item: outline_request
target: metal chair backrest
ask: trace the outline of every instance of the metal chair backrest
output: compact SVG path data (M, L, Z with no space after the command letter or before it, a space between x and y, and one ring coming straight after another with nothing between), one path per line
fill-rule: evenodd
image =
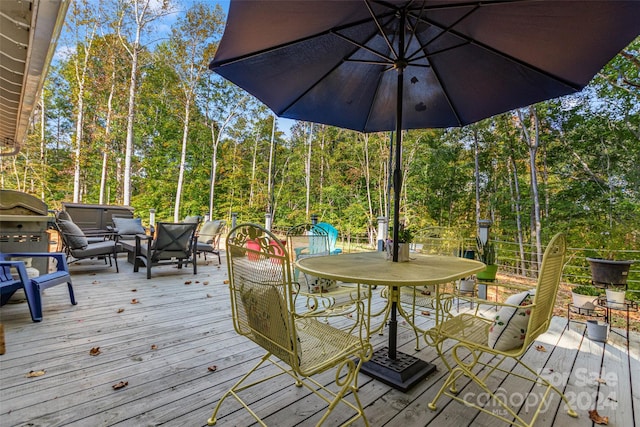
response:
M329 255L329 243L327 233L321 228L309 223L292 226L287 232L287 247L292 258L291 261L294 262L298 259L310 256L320 256Z
M193 252L193 243L196 229L199 224L193 223L171 223L157 222L156 236L152 246L153 254L152 259L155 260L175 258L189 258Z
M247 337L295 369L299 365L301 356L298 350L298 342L294 325L290 259L282 242L271 233L257 224L240 224L229 233L226 242L227 260L234 327L239 334Z
M558 233L551 240L547 246L542 261L534 301L535 306L531 313L527 330L527 334L522 349L526 349L537 337L548 329L553 313L553 309L555 304L563 269L566 250L566 236L562 233Z

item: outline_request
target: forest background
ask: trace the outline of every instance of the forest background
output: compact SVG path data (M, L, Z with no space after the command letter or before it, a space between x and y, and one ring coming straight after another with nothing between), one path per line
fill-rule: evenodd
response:
M207 69L224 29L225 10L219 3L180 2L149 0L90 1L76 0L71 4L54 64L51 68L27 139L18 156L0 158L1 188L22 190L42 198L52 210L65 202L130 205L145 222L152 207L158 220L177 220L191 214L229 220L233 211L241 221L264 222L265 212L273 212L274 227L283 227L309 221L311 213L334 225L345 235L367 234L374 244L378 217L387 215L390 196L389 133L364 134L317 124L297 122L288 130L264 105ZM480 217L493 220L492 234L506 240L539 246L558 231L566 231L571 246L601 249L640 249L640 42L638 38L610 62L582 92L499 115L462 128L407 131L404 136L404 179L401 206L402 217L413 230L432 225L459 227L471 238Z

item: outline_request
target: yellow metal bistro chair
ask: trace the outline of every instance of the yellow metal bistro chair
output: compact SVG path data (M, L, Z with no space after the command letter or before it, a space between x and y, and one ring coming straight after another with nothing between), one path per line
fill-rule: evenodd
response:
M297 387L304 386L327 403L328 407L317 425L323 424L331 412L341 403L347 406L354 413L344 425L350 424L359 419L369 426L357 393L356 379L362 363L371 358L372 348L369 342L364 313L364 304L360 303L353 315L359 325L351 334L335 328L321 321L314 315L296 313L294 304L292 272L289 255L281 241L259 225L242 224L230 230L226 243L233 323L236 332L246 337L265 349L266 353L256 365L223 395L217 404L208 425L216 424L218 411L227 397L233 396L262 426L266 425L241 397L242 392L257 385L269 395L269 389L262 384L283 374L289 374ZM311 377L332 368L336 369L335 380L337 391L332 391ZM277 373L267 378L261 374L251 377L267 361L278 367ZM346 398L351 393L351 400Z
M539 375L535 368L527 366L520 358L539 335L547 331L550 323L562 273L566 246L565 236L561 233L553 237L545 251L536 289L522 292L511 296L502 304L496 303L501 309L491 318L481 316L478 307L474 313L463 313L446 321L427 332L425 338L433 343L450 372L448 377L433 400L428 406L435 411L437 402L443 394L457 401L495 417L509 424L517 426L533 426L551 392L556 392L564 401L568 408L568 414L573 417L577 417L577 413L571 407L565 395L549 381ZM534 413L528 423L508 403L509 393L502 393L502 397L487 385L487 379L497 371L516 376L540 386L534 390L543 392L537 407L528 413ZM462 376L468 377L490 397L486 404L492 402L500 406L500 411L486 409L471 398L478 395L472 392L459 397L455 382ZM451 369L442 352L443 343L447 338L457 341L450 351L456 365ZM511 358L526 372L522 374L501 368L502 362Z
M354 307L354 303L366 297L366 293L358 293L361 287L355 284L341 282L315 277L300 271L292 265L293 280L298 286L296 293L300 300L305 300L305 305L307 309L318 313L322 311L331 316L349 313ZM286 233L286 248L289 253L292 264L299 260L310 257L336 255L330 249L329 237L325 229L309 223L305 223L291 227Z

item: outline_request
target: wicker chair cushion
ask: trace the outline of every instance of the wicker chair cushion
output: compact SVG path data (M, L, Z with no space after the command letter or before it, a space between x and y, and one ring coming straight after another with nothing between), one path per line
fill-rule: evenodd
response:
M488 341L488 346L500 351L505 351L520 347L523 345L526 336L528 324L531 312L531 308L523 308L509 307L505 306L500 309L496 315L493 323L489 330ZM525 291L511 296L504 303L513 306L521 306L533 304L533 294L529 291Z
M118 231L118 235L126 235L145 234L145 230L141 222L141 218L123 218L114 217L112 220L115 227Z
M71 221L63 220L59 220L58 223L61 230L65 237L70 249L83 249L87 248L88 244L87 238L82 231L76 224Z

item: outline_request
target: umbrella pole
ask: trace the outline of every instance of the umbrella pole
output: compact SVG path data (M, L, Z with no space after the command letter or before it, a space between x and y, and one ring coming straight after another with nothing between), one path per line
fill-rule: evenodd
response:
M399 48L400 58L397 62L396 67L397 71L396 122L395 166L393 174L394 199L393 240L393 262L398 262L399 242L400 206L400 202L402 182L402 170L401 166L402 158L402 127L403 105L403 89L405 62L404 59L404 31L400 31L399 44ZM391 317L389 323L389 351L388 355L389 359L394 360L397 358L397 298L392 298ZM394 285L391 290L393 294L398 295L399 289ZM404 28L404 15L402 15L400 28Z

